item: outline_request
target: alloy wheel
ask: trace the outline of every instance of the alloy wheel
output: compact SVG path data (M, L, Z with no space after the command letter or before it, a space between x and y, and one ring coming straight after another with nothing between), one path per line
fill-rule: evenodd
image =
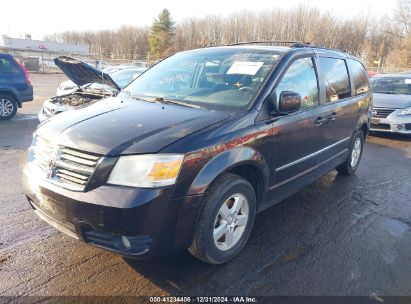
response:
M249 217L249 205L248 201L244 195L237 193L238 194L231 195L222 205L215 219L213 234L214 242L217 248L224 251L232 248L238 243L244 233Z
M357 165L361 155L361 148L362 150L361 143L361 139L357 137L354 143L354 144L351 155L351 167L353 168Z
M13 102L10 100L5 98L1 98L0 101L0 116L4 117L8 117L9 116L13 113L14 107Z

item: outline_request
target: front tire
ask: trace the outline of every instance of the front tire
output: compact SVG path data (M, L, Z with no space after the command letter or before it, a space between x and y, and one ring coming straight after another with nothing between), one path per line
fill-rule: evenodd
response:
M7 95L0 95L0 120L6 120L10 119L16 115L18 106L17 103L14 98L11 97Z
M362 131L357 131L354 135L353 139L350 145L350 148L349 155L346 161L337 167L336 169L340 174L345 175L350 175L354 174L358 167L360 162L363 150L364 140L364 135Z
M226 262L238 255L245 245L251 233L254 222L256 211L256 196L253 188L249 182L239 176L232 174L225 174L216 181L204 197L203 206L198 217L194 233L192 244L189 249L190 253L200 260L210 264L221 264Z

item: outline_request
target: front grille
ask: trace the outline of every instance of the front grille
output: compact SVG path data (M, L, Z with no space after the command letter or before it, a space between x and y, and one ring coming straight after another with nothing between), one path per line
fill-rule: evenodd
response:
M99 155L81 151L63 146L54 145L49 141L36 136L30 149L32 152L32 161L35 166L42 177L71 190L80 191L84 190L90 178L97 166L101 158Z
M385 130L389 130L391 129L389 124L371 124L370 128L373 129Z
M378 118L385 118L397 109L387 108L378 108L374 107L372 110L372 116Z

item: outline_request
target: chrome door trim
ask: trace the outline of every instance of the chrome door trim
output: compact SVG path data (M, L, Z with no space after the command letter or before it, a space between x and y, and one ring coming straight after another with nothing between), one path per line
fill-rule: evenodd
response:
M330 158L310 168L291 177L274 185L269 188L269 190L272 190L279 187L284 185L304 175L309 173L314 170L322 166L328 162L338 157L343 154L348 152L349 151L347 148L342 151L334 155Z
M283 170L300 163L313 157L317 156L322 153L350 139L350 137L348 137L335 143L317 151L313 153L308 155L289 163L275 169L275 172L278 172Z

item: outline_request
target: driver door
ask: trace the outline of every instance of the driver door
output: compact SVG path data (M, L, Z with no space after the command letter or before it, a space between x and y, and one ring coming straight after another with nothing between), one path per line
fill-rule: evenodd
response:
M325 109L321 106L320 97L320 88L314 56L299 58L291 63L274 91L278 99L282 91L292 91L297 93L301 96L302 104L299 111L287 115L273 123L274 130L273 159L272 167L274 171L272 175L272 189L278 187L302 176L314 169L319 162L321 151L326 145L326 132L327 114Z

